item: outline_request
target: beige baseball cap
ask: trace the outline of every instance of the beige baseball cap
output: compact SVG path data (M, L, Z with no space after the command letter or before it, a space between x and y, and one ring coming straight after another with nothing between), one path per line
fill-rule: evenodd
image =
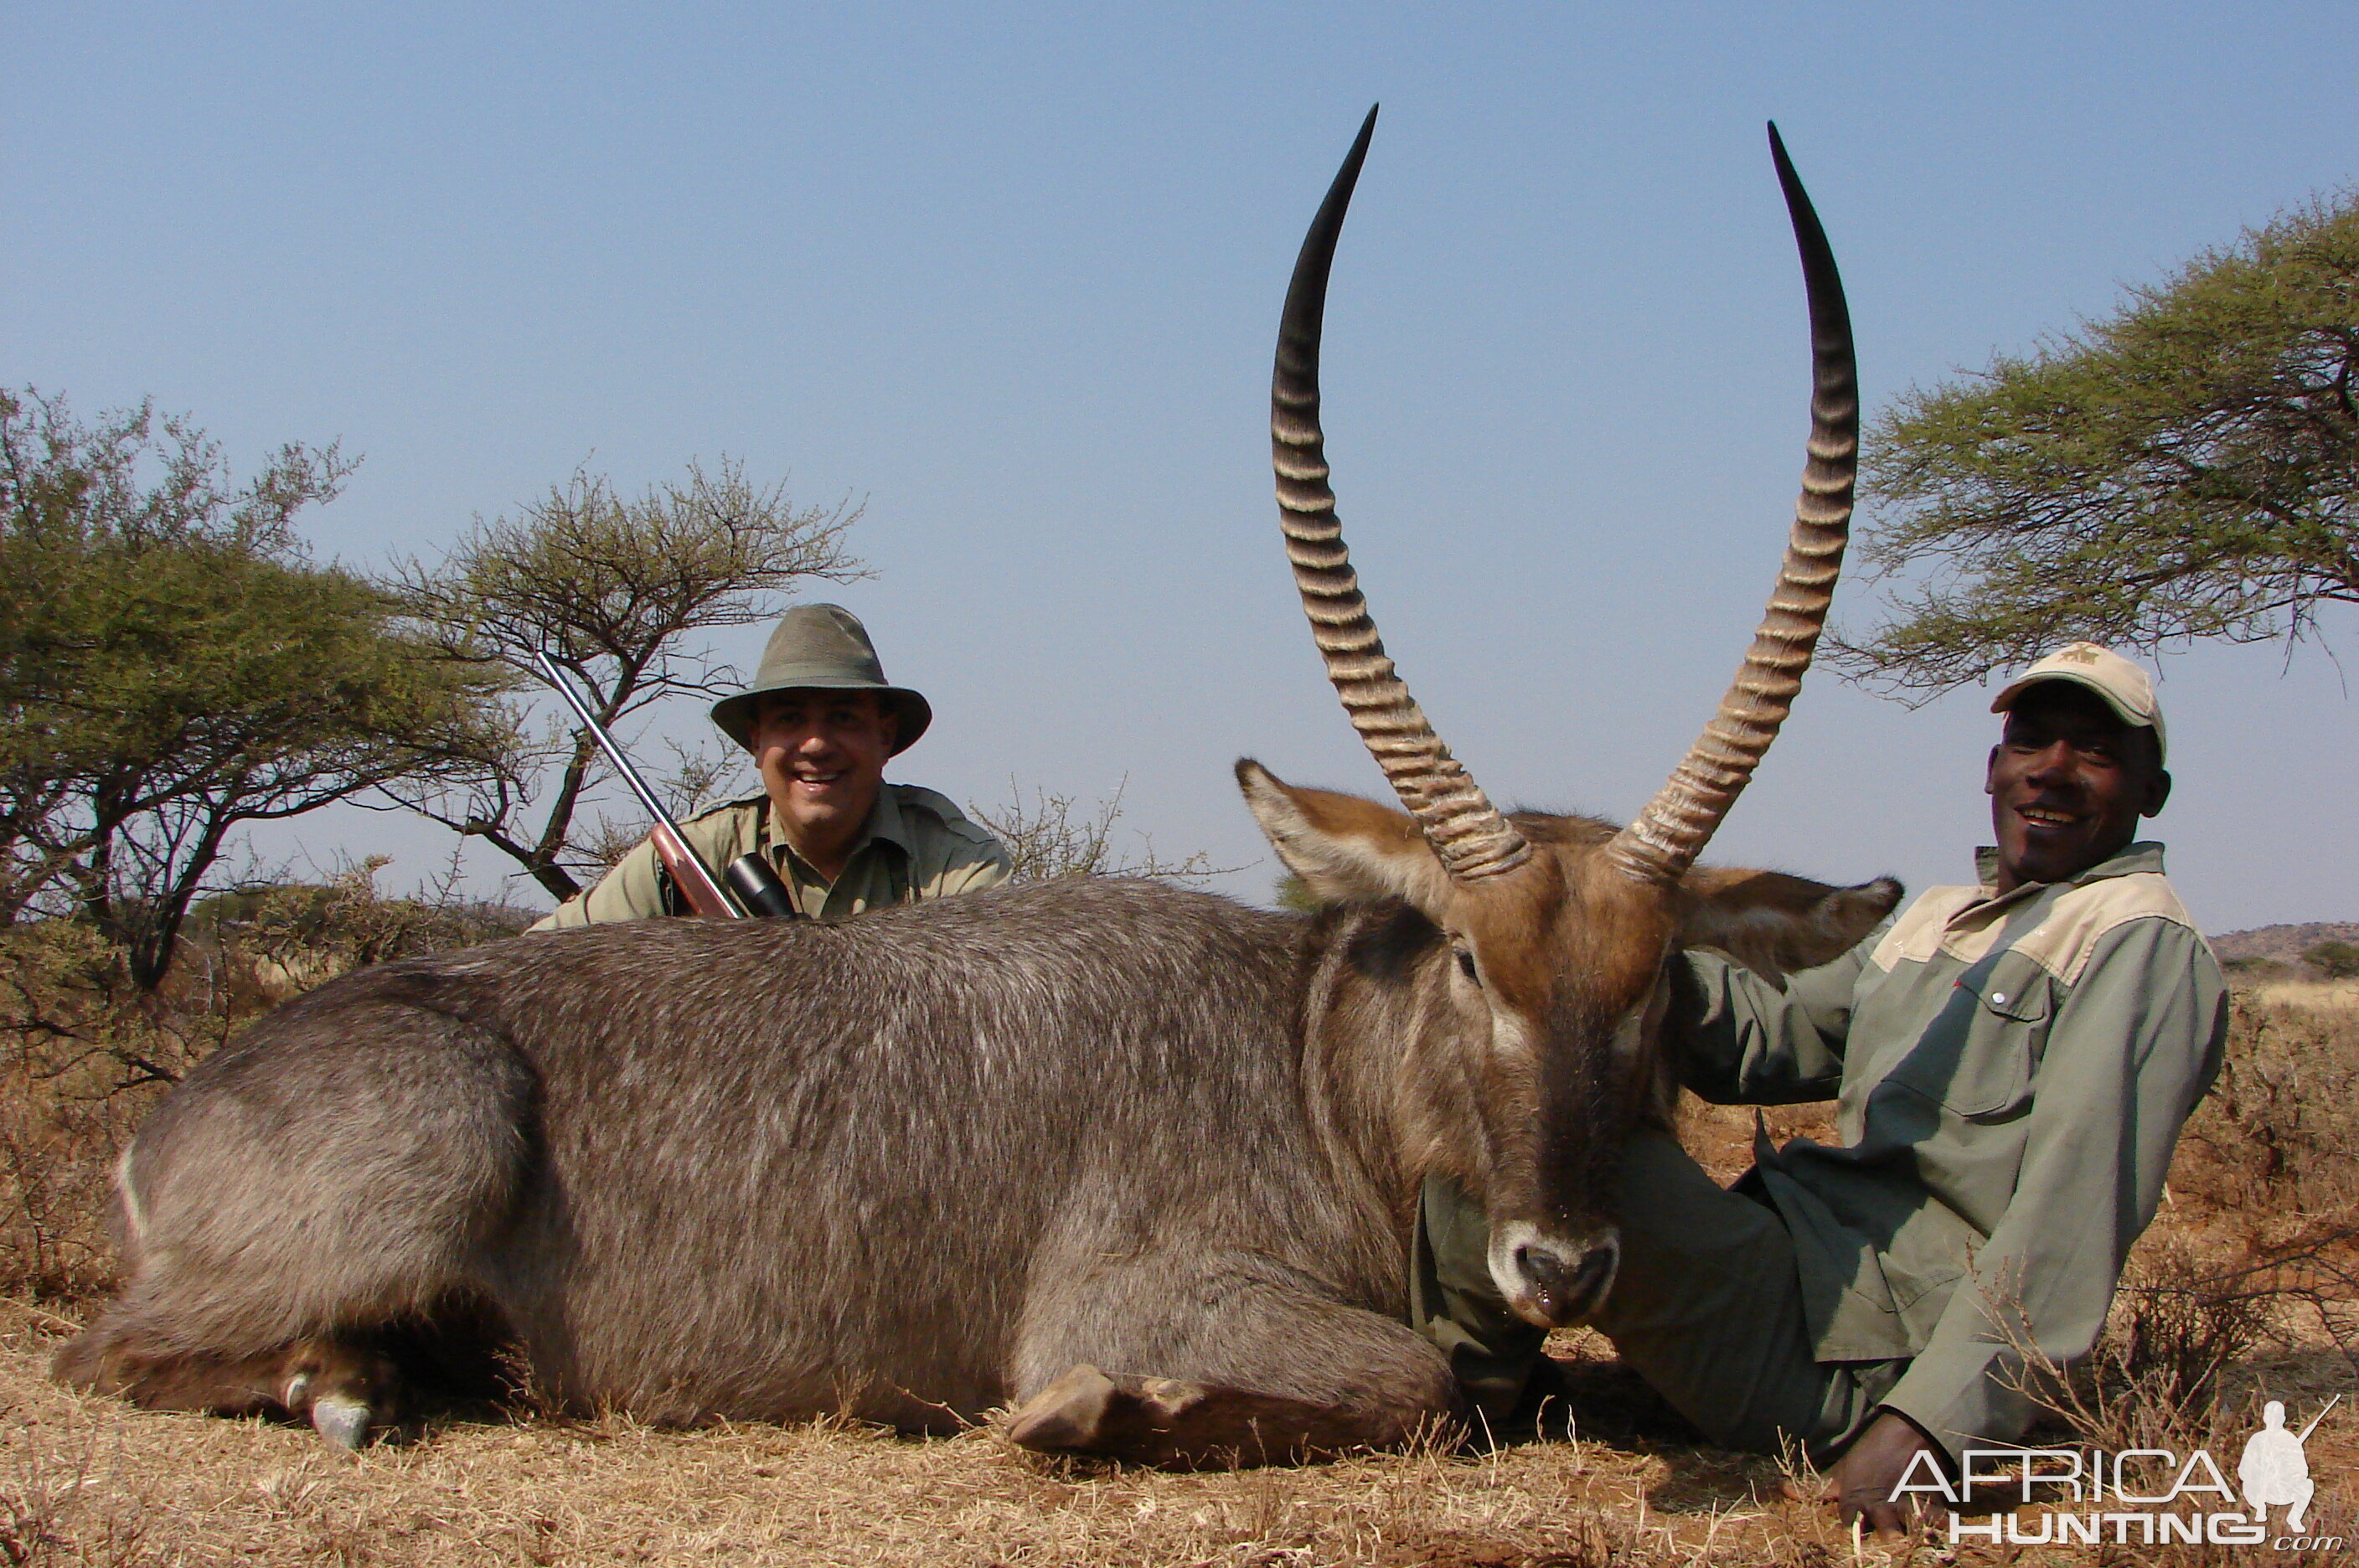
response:
M2141 666L2093 643L2076 640L2038 659L1995 696L1990 711L2006 713L2027 688L2042 681L2065 681L2083 686L2098 693L2125 724L2155 731L2158 760L2168 759L2165 721L2147 673Z

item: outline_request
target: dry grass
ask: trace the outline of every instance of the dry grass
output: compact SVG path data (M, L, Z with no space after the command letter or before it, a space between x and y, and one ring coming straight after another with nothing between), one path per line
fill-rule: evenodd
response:
M477 1408L439 1418L421 1442L344 1460L289 1425L148 1414L62 1391L42 1375L47 1356L109 1280L101 1211L104 1166L167 1076L285 989L288 955L225 944L162 1003L126 997L98 953L61 933L15 933L0 954L0 1563L50 1564L765 1563L1110 1565L1305 1568L1317 1564L1588 1565L2236 1561L2244 1552L2178 1548L2044 1549L1854 1541L1801 1495L1813 1486L1775 1463L1701 1449L1593 1335L1559 1336L1574 1375L1578 1439L1468 1456L1429 1451L1298 1469L1176 1476L1045 1461L1013 1450L988 1429L949 1440L908 1441L839 1422L665 1432L618 1416L582 1422ZM2359 1203L2359 1008L2272 994L2241 1001L2230 1071L2183 1140L2164 1217L2140 1248L2106 1357L2082 1374L2081 1423L2095 1440L2158 1433L2204 1443L2230 1467L2264 1398L2284 1399L2299 1419L2359 1382L2352 1226ZM2359 1520L2359 1418L2349 1397L2308 1446L2321 1490L2312 1528L2352 1534ZM1752 1113L1697 1109L1686 1129L1698 1154L1724 1179L1747 1162ZM1770 1112L1772 1136L1828 1131L1816 1106Z
M2267 982L2252 988L2248 997L2256 1004L2267 1007L2292 1007L2335 1014L2359 1013L2359 981L2279 980Z
M1237 1568L1321 1563L1591 1564L1611 1562L1811 1563L1849 1543L1810 1510L1782 1499L1775 1464L1629 1442L1538 1444L1473 1459L1428 1453L1364 1458L1321 1467L1186 1476L1050 1464L1016 1453L988 1431L919 1443L832 1423L665 1432L614 1417L589 1423L449 1419L416 1445L341 1460L304 1429L149 1413L66 1394L38 1375L52 1326L1 1309L0 1396L8 1408L0 1462L0 1513L16 1520L11 1561L71 1563L449 1563L1237 1564Z

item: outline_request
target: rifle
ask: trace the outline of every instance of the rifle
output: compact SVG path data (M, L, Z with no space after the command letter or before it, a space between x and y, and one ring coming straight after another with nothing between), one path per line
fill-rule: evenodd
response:
M753 915L790 918L799 913L784 883L758 853L749 853L732 862L718 880L691 848L664 806L545 650L534 655L546 681L558 691L653 821L649 837L659 860L697 916L740 920Z

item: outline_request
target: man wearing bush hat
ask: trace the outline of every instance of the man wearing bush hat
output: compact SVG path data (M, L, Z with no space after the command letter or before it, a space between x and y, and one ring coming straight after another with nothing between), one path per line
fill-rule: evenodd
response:
M934 790L884 781L885 763L917 741L931 723L931 708L920 692L888 683L865 628L853 614L834 604L809 604L788 610L772 634L751 685L714 704L712 721L754 758L764 789L701 812L679 824L689 844L716 871L743 855L757 851L771 862L802 915L832 920L876 907L978 890L1006 880L1013 869L1005 847ZM600 882L534 925L539 931L689 912L647 842L623 856Z
M1724 1191L1666 1133L1641 1132L1628 1147L1616 1204L1622 1250L1614 1284L1592 1320L1633 1367L1716 1443L1773 1453L1794 1442L1832 1472L1824 1499L1884 1529L1951 1475L1963 1450L2019 1441L2041 1373L2086 1354L2101 1330L2128 1249L2154 1215L2179 1130L2219 1069L2228 998L2219 964L2162 874L2162 845L2135 840L2139 819L2159 813L2169 793L2164 721L2146 671L2103 648L2080 641L2039 659L1995 697L2005 727L1985 765L1996 844L1981 852L1976 885L1932 888L1839 961L1774 982L1712 951L1686 951L1669 964L1664 1041L1690 1089L1721 1105L1838 1101L1838 1141L1756 1139L1754 1170ZM1413 1292L1418 1321L1450 1352L1475 1403L1509 1403L1538 1363L1539 1334L1507 1316L1484 1265L1482 1213L1438 1201L1428 1188Z

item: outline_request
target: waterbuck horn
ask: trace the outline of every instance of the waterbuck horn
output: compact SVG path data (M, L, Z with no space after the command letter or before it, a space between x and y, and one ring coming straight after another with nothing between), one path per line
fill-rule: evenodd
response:
M1710 840L1788 716L1826 619L1847 539L1858 446L1857 378L1849 316L1837 267L1816 214L1773 124L1768 127L1772 152L1799 247L1808 292L1813 355L1813 389L1808 456L1792 531L1764 621L1715 717L1637 819L1617 834L1603 853L1624 872L1643 881L1670 882L1681 877Z
M1386 656L1353 570L1335 512L1320 421L1319 364L1326 291L1334 248L1377 117L1373 107L1306 235L1289 286L1277 342L1272 392L1273 463L1288 556L1316 643L1350 720L1450 876L1463 881L1512 870L1529 857L1529 846L1438 737Z

